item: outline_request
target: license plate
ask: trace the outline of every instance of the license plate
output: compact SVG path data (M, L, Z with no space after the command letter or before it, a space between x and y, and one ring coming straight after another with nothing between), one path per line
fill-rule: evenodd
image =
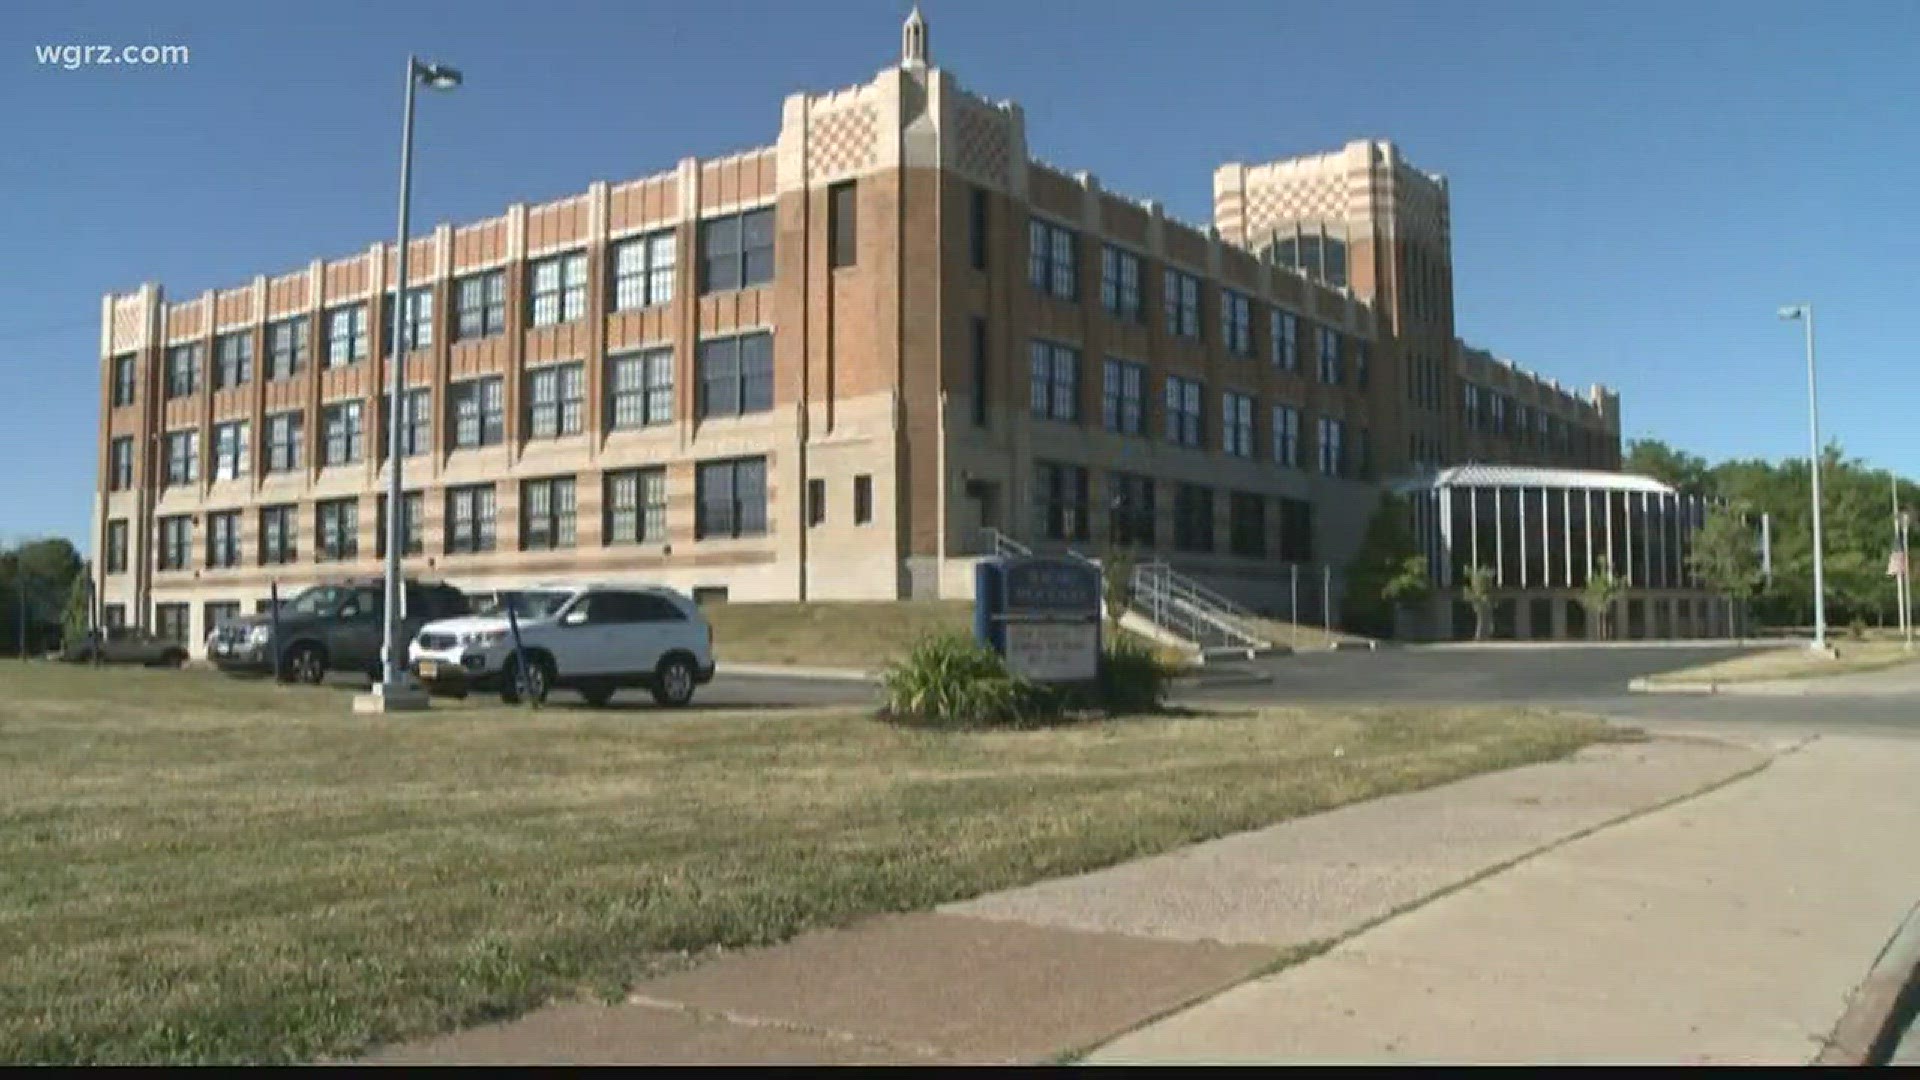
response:
M425 679L431 679L437 677L439 666L438 662L431 660L424 660L419 663L419 676Z

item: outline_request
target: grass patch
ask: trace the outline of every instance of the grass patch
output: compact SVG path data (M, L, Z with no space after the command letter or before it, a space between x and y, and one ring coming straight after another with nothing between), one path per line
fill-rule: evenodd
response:
M723 667L728 661L877 671L904 656L917 641L929 636L952 634L972 636L974 605L971 600L916 600L898 601L746 602L711 604L702 608L713 627L716 653ZM1185 654L1177 650L1158 650L1173 665L1185 664ZM1146 646L1152 644L1125 630L1122 637Z
M1785 679L1805 679L1878 670L1897 666L1920 659L1920 653L1907 651L1898 641L1843 641L1833 642L1838 658L1829 657L1801 647L1783 646L1708 664L1662 673L1649 678L1650 682L1667 684L1711 682L1732 683Z
M537 713L474 702L421 714L354 717L343 691L224 679L216 674L7 664L0 674L0 1030L0 1060L11 1062L292 1062L349 1056L373 1046L517 1014L555 999L610 993L712 948L762 944L871 913L910 910L1100 866L1345 803L1556 757L1607 735L1601 721L1528 710L1300 710L1101 722L1035 732L932 732L901 729L849 711L587 710L559 702Z

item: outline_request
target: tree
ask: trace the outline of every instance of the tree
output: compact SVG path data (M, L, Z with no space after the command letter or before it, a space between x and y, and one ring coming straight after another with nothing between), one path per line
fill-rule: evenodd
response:
M1419 550L1412 530L1410 509L1403 498L1388 494L1380 499L1357 552L1347 566L1348 584L1343 620L1350 629L1382 634L1392 631L1394 605L1415 602L1429 591L1425 557Z
M1648 476L1668 484L1686 494L1701 495L1712 493L1714 486L1713 470L1704 458L1673 448L1658 440L1642 439L1629 441L1622 463L1623 472Z
M83 640L93 627L92 583L89 575L84 572L76 575L69 590L63 621L64 639L66 646L73 647Z
M0 553L0 638L7 648L25 656L57 638L62 622L61 598L67 594L74 576L80 573L83 563L72 544L61 538L30 540Z
M1731 627L1737 606L1748 600L1761 584L1762 576L1756 531L1744 507L1723 504L1710 509L1702 527L1695 533L1688 557L1689 566L1711 590L1726 596Z
M1130 548L1117 547L1109 549L1102 561L1103 600L1110 626L1109 639L1116 640L1125 614L1131 605L1133 593L1133 578L1137 562Z
M1603 555L1598 558L1590 571L1579 598L1588 620L1589 636L1605 640L1611 637L1612 612L1625 589L1625 581L1616 576L1607 557Z
M1462 595L1473 611L1475 618L1475 640L1485 640L1489 637L1494 601L1495 576L1492 569L1478 564L1467 569Z

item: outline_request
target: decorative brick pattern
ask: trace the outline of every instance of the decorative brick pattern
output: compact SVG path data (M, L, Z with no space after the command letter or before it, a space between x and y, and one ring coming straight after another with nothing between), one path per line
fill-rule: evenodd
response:
M876 133L878 125L876 110L871 104L858 104L814 119L809 134L809 179L816 182L870 170L877 161Z
M958 171L989 185L1003 189L1008 186L1012 151L1008 120L995 109L964 102L958 112L956 139Z

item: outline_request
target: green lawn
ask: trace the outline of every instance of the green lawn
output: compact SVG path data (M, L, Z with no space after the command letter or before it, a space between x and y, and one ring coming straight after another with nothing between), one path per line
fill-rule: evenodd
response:
M213 673L84 668L0 663L0 1059L9 1062L284 1062L349 1057L374 1045L516 1014L551 1000L613 991L717 947L765 943L874 912L907 910L1102 865L1361 799L1566 754L1608 732L1599 721L1535 712L1472 710L1301 711L1113 721L1032 733L940 733L897 729L847 711L515 710L478 700L409 716L354 717L345 691L230 680Z
M1712 682L1731 683L1786 679L1803 679L1871 671L1893 667L1920 659L1920 653L1907 651L1901 642L1890 640L1835 640L1836 657L1829 657L1798 646L1779 646L1717 662L1664 673L1651 677L1650 682L1667 684Z
M893 602L827 601L711 604L702 609L713 626L716 653L723 667L728 661L873 671L904 655L916 640L933 633L972 634L974 605L970 600L916 600ZM1185 659L1178 650L1163 650L1167 661L1177 664ZM1127 638L1145 644L1145 640L1123 630Z

